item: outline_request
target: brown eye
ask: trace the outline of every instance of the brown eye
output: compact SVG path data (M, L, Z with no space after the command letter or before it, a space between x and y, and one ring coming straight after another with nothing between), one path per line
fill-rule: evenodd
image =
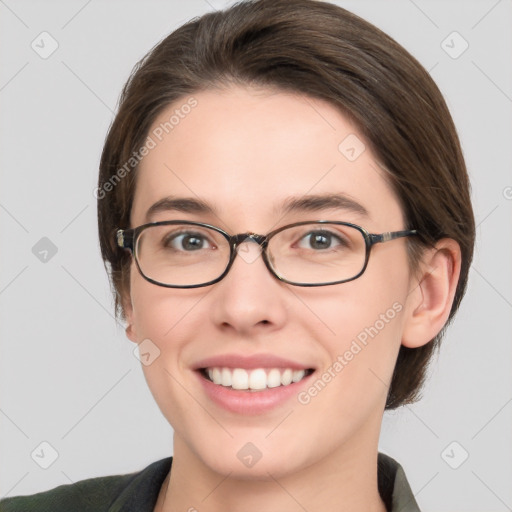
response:
M199 233L187 232L182 232L178 234L174 233L164 238L163 243L164 246L179 251L184 251L188 252L202 250L200 249L212 248L212 245L207 238Z
M307 249L324 250L340 246L347 246L347 243L339 236L331 232L324 230L319 231L312 231L301 238L298 245L301 248Z

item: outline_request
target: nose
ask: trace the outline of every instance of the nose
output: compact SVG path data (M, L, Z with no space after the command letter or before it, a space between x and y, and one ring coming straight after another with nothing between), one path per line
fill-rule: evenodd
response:
M223 280L213 285L211 314L213 322L224 331L230 331L245 336L279 329L286 323L287 311L285 304L289 294L284 289L287 285L276 279L268 270L263 260L261 247L255 240L248 237L238 245L235 259L228 273Z

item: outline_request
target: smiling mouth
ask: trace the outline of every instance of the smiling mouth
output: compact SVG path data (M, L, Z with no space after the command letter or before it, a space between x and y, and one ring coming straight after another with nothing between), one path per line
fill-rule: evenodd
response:
M262 391L269 389L288 386L298 382L313 373L314 369L306 369L296 370L289 368L259 368L247 370L242 368L213 367L201 368L199 371L204 378L217 385L225 387L232 390L249 391Z

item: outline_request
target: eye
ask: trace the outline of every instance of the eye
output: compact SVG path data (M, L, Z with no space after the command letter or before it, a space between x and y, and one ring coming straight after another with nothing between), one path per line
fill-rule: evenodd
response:
M307 249L323 250L330 249L341 246L347 246L347 242L341 237L329 231L323 230L318 230L316 231L312 231L308 233L300 239L298 245L300 248Z
M167 236L163 240L163 246L179 251L184 251L188 252L193 251L197 251L202 249L215 248L210 242L207 237L199 233L195 233L188 231L190 232L173 233Z

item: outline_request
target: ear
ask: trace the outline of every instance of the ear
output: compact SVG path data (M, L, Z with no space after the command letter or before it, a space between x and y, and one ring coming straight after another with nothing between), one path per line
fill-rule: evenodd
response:
M420 264L420 271L411 282L412 288L409 294L407 312L402 339L402 345L412 349L425 345L439 333L447 321L452 305L460 274L461 258L460 246L455 240L446 238L437 242L434 248L425 251Z
M127 324L125 329L126 335L131 342L138 343L138 337L137 339L136 329L134 325L134 316L133 307L131 299L131 296L129 292L124 292L122 299L122 306L124 314L125 319Z

